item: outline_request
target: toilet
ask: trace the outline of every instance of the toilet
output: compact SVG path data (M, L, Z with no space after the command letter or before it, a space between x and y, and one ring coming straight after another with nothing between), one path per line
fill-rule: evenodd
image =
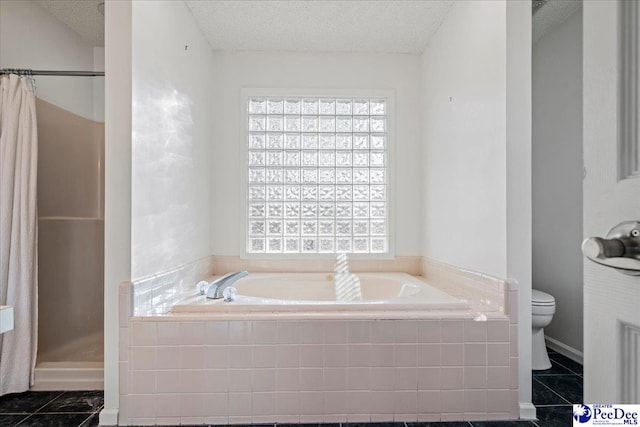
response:
M532 370L545 370L551 368L551 364L547 353L544 335L544 329L551 321L555 312L555 300L553 296L538 290L532 288L532 296L531 300L532 308Z

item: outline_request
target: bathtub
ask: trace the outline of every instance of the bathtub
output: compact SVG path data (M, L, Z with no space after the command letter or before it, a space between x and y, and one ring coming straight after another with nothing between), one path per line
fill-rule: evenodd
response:
M172 312L177 313L211 312L216 313L242 312L249 313L253 312L350 311L385 310L453 310L468 309L468 304L406 273L363 273L351 274L347 277L330 273L251 273L250 275L237 281L234 285L238 292L236 300L232 302L226 302L221 299L208 299L204 296L195 295L182 299L173 306ZM336 286L352 288L354 279L359 281L361 293L355 300L344 301L336 298Z
M119 421L121 425L234 424L293 424L495 420L518 418L518 386L517 325L504 311L481 301L505 301L505 284L482 283L483 276L447 276L433 268L425 278L401 273L357 273L361 288L361 298L348 302L336 300L335 275L324 273L252 273L234 284L240 295L234 303L194 295L194 284L206 277L209 282L230 269L184 277L177 272L142 283L122 283L120 290L120 400ZM516 291L508 291L510 308L517 300ZM252 267L236 262L235 269ZM467 278L474 283L461 283L461 278ZM474 285L478 287L477 295L470 292ZM503 290L490 295L491 289Z

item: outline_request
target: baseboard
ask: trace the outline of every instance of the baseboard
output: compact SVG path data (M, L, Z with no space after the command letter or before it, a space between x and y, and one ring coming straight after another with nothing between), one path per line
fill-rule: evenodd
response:
M553 350L561 354L578 363L583 364L584 359L583 352L580 351L551 337L545 336L546 345Z
M102 362L44 362L38 364L35 369L35 377L34 385L30 390L39 391L104 390L104 367Z
M100 412L99 417L99 426L118 426L118 409L105 409Z
M530 402L519 402L520 418L520 419L527 420L535 420L536 418L536 407Z

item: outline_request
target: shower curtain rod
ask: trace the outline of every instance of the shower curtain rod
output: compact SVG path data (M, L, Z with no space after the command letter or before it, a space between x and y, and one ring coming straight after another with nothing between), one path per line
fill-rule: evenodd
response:
M57 76L85 76L89 77L96 76L103 76L106 74L101 71L67 71L45 70L12 69L0 69L0 74L9 74L28 75Z

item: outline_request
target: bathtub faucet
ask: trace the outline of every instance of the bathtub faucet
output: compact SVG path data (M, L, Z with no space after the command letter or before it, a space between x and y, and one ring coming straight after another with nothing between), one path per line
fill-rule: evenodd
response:
M223 298L223 290L229 287L238 280L248 275L248 271L240 271L236 272L230 273L219 278L212 282L209 286L206 293L207 298L214 299L218 299Z

